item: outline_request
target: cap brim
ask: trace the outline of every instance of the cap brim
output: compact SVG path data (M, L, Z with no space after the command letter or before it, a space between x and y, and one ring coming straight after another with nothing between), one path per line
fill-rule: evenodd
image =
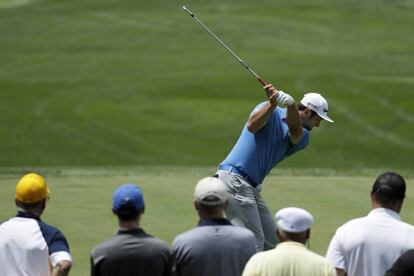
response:
M326 115L322 115L318 113L317 113L319 117L323 118L322 119L331 123L335 122L327 116Z

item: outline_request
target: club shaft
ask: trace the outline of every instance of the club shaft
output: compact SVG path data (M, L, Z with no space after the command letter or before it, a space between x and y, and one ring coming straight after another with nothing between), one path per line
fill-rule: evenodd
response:
M267 84L264 80L259 77L244 61L227 46L222 40L218 37L205 25L187 8L184 5L182 8L194 19L195 19L197 23L201 26L210 34L215 38L215 40L219 42L232 56L238 60L240 64L258 80L263 86Z

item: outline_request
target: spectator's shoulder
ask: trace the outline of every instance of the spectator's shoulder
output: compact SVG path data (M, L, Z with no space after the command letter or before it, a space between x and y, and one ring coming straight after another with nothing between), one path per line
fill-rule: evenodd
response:
M414 231L414 226L413 225L408 223L404 221L400 221L402 225L403 225L409 230Z
M43 229L47 229L52 232L61 232L57 227L47 223L42 220L37 220L40 227L45 228Z
M159 238L149 235L147 237L149 243L150 241L151 245L157 247L161 249L168 249L169 251L169 247L167 243L163 240Z
M351 230L355 227L364 225L364 224L368 223L367 217L359 217L350 220L346 222L337 229L337 231L344 231Z
M232 228L233 232L237 233L241 238L255 238L255 237L252 231L249 230L249 229L237 226L232 226Z
M46 223L40 220L38 220L38 224L41 231L47 242L48 241L49 242L51 240L58 239L62 239L66 240L65 236L64 236L63 232L56 227Z
M118 238L117 240L117 236L116 235L106 240L97 245L91 250L91 254L92 258L99 258L113 251L116 246L120 244Z
M202 227L197 227L190 229L176 236L172 243L173 247L179 246L180 244L187 243L200 238L201 236L202 238L202 231L203 231Z

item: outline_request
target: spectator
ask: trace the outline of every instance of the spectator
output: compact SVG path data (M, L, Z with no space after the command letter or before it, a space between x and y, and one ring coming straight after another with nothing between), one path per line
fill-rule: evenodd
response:
M313 216L305 210L294 207L290 207L279 210L275 217L276 226L277 228L276 233L277 237L280 242L275 249L258 253L251 258L244 269L243 276L262 276L285 275L312 276L336 276L335 268L323 257L307 249L305 246L310 237L310 227L313 223Z
M244 228L234 226L224 217L223 213L228 204L228 195L224 183L220 180L214 177L208 177L199 181L195 189L194 195L195 199L194 206L198 213L200 219L198 227L181 234L175 238L172 248L174 262L173 269L175 275L188 276L240 276L247 261L256 251L256 242L255 237L252 232Z
M409 250L399 257L397 260L390 269L386 272L384 276L413 276L414 274L414 250Z
M392 172L388 172L380 175L376 180L373 186L370 194L373 210L365 217L354 219L350 221L338 228L330 243L326 257L337 269L338 275L361 276L370 276L383 275L389 269L399 256L409 249L414 248L414 227L401 221L399 214L401 210L406 190L406 185L403 177L396 173Z
M126 184L119 187L114 193L113 198L112 211L117 216L119 228L118 233L110 239L97 246L92 250L91 257L91 276L122 276L126 275L143 276L159 276L171 274L171 256L169 248L165 242L149 235L140 227L140 221L141 217L144 212L144 200L142 192L137 186L130 184Z
M68 275L72 264L72 260L69 249L68 242L64 236L58 229L43 222L40 218L46 207L50 191L43 177L34 173L30 173L23 176L16 185L15 203L18 210L17 216L6 221L0 225L0 275L9 276L23 275L28 276L51 275Z

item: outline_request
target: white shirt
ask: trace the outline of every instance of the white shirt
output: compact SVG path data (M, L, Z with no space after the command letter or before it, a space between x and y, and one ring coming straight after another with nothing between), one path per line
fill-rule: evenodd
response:
M389 269L399 256L408 250L414 248L414 228L413 226L401 221L399 214L389 209L381 208L374 209L365 217L354 219L339 227L331 241L327 252L326 257L335 267L345 270L349 276L382 276Z

